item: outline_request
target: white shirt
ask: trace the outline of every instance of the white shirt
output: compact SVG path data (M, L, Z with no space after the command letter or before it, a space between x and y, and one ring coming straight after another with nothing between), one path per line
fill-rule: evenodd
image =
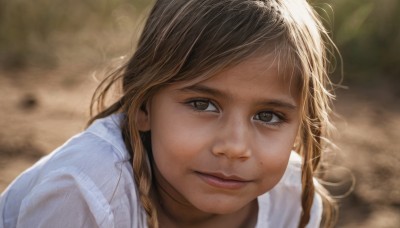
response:
M46 227L53 228L57 227L68 228L86 227L119 228L131 227L138 228L146 227L146 215L139 201L137 188L134 181L132 167L129 161L130 157L123 141L119 125L121 115L114 115L96 121L88 129L70 139L62 146L43 158L19 176L0 196L0 228L21 227ZM284 175L278 184L270 191L258 197L259 210L256 228L264 228L297 227L301 211L301 158L296 153L292 152L289 163ZM322 204L320 196L315 194L310 221L307 227L319 227L322 211Z

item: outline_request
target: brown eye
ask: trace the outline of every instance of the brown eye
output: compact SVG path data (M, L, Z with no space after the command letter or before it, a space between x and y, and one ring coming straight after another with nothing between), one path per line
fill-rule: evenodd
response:
M261 112L257 114L254 118L254 119L270 124L274 124L282 122L282 119L276 114L272 112L266 111L265 112Z
M273 114L269 112L263 112L258 114L259 116L259 120L266 122L270 122L272 120L273 116Z
M214 112L218 112L218 110L215 105L211 102L207 100L194 100L187 103L189 104L197 111Z
M209 102L207 101L194 101L193 104L194 107L199 110L206 110L208 108L209 104Z

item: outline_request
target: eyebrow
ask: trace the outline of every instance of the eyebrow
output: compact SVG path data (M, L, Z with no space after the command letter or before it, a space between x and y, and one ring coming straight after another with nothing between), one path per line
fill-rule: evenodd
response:
M188 92L188 93L192 92L196 93L207 94L217 97L227 98L231 98L232 96L221 91L207 86L197 84L179 89L178 90L182 92ZM278 99L265 99L267 100L262 100L258 102L256 102L260 105L276 107L284 108L292 110L294 110L298 107L294 104Z

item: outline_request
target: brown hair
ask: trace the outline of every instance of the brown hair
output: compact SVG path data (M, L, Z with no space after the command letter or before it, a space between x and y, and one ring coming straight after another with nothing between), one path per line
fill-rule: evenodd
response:
M328 88L331 84L327 75L328 62L327 57L327 42L333 45L317 15L305 0L157 0L151 11L139 40L137 49L127 63L121 66L100 84L92 99L91 110L98 109L99 113L90 119L89 124L95 120L118 112L126 114L121 127L126 145L132 156L134 175L139 191L140 201L147 214L148 227L158 227L157 213L149 194L152 183L151 167L144 146L150 139L138 131L135 118L143 105L157 90L171 83L199 78L206 79L222 69L256 55L274 54L279 64L300 78L302 117L295 150L303 157L302 174L302 213L300 218L299 227L304 227L309 223L311 209L316 189L324 201L324 226L330 227L334 225L336 206L323 187L313 182L325 147L324 139L331 127L329 119L331 94ZM111 87L118 82L122 82L122 97L107 108L104 103Z

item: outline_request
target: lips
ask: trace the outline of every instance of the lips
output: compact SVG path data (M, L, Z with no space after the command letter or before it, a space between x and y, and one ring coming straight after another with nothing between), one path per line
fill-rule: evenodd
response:
M234 175L225 175L221 173L215 173L199 172L195 172L197 176L199 176L204 182L213 187L218 188L225 189L229 189L233 190L242 188L249 184L251 181L245 179Z

